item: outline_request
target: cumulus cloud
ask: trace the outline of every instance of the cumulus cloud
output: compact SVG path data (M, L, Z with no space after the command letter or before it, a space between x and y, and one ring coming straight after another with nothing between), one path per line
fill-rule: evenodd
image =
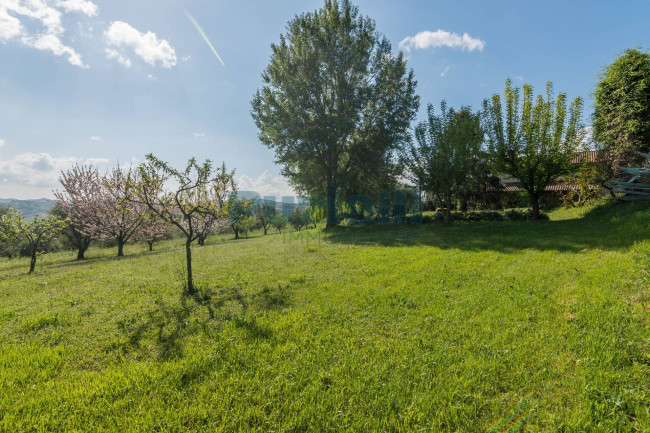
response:
M99 165L97 164L108 163L108 159L96 158L85 159L76 157L54 157L47 153L25 153L14 156L12 159L4 160L0 160L0 181L2 185L15 184L31 186L48 187L52 188L56 186L61 171L69 168L73 165L77 163Z
M40 50L52 52L56 56L67 56L68 63L84 68L88 67L83 63L81 55L71 47L63 43L62 38L65 32L61 19L63 12L55 7L51 6L44 0L0 0L0 42L5 43L14 39L27 46ZM91 2L86 0L66 0L57 2L56 6L60 7L66 12L80 12L90 16L98 14L98 7ZM25 26L23 21L28 22L39 22L42 28L37 31L31 31Z
M130 59L124 56L117 51L116 50L107 48L105 51L107 59L114 59L119 63L126 67L126 68L130 68L132 64L132 63Z
M205 137L205 133L201 132L194 132L193 134L195 138L203 138Z
M470 52L476 50L482 51L486 44L485 41L472 37L466 33L462 35L439 29L435 31L423 31L418 33L414 36L409 36L402 40L399 44L400 49L408 51L412 49L433 49L441 47L459 48Z
M90 139L91 140L93 141L100 142L102 141L101 137L97 136L91 136Z
M86 0L58 0L56 5L63 8L67 12L78 12L86 14L88 16L95 16L99 14L99 7L90 1Z
M118 48L126 49L130 49L147 63L155 67L159 63L165 68L173 68L177 63L177 59L175 51L168 41L163 39L159 39L155 33L149 31L145 33L139 31L127 23L122 21L114 21L105 33L105 37L108 45Z
M4 139L0 138L0 147L6 146L5 145L6 143Z
M147 77L149 80L156 81L158 80L157 77L151 74L148 74Z
M266 170L255 179L245 175L242 176L237 179L238 189L240 191L253 191L263 198L269 196L276 197L278 202L282 196L294 196L296 195L293 189L289 184L287 179L281 176L275 176L270 171Z

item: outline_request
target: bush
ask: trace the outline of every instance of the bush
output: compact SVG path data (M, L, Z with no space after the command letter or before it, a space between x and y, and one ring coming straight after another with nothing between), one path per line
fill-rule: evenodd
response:
M529 209L510 209L503 211L481 211L459 212L451 212L451 217L452 221L465 221L469 222L482 221L502 221L506 220L513 221L533 220L533 214L532 209L528 208ZM424 224L444 221L444 215L442 211L437 211L435 214L424 215L422 220ZM545 214L540 214L540 220L547 220L550 218Z

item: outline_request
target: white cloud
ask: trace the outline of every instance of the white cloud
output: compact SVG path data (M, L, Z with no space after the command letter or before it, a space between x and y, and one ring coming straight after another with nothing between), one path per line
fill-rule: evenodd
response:
M458 48L469 51L477 50L482 51L486 44L485 41L472 37L466 33L462 35L439 29L434 32L430 31L423 31L418 33L414 36L409 36L402 40L399 44L400 49L408 51L412 49L434 49L440 47Z
M24 153L15 156L11 159L7 160L0 160L0 181L3 185L12 184L22 184L30 186L51 187L55 187L57 183L61 171L69 168L76 163L95 164L108 163L108 159L94 158L86 159L74 157L54 157L46 153Z
M159 63L165 68L171 68L177 64L177 59L175 51L168 41L163 39L159 39L155 33L151 32L142 33L125 22L119 21L113 21L105 34L108 45L120 48L130 48L137 55L150 65L155 66Z
M0 147L6 146L5 145L6 143L4 139L0 138Z
M97 136L91 136L90 139L91 140L93 141L100 142L102 141L101 137Z
M117 51L116 50L107 48L105 51L107 59L114 59L119 63L126 67L126 68L130 68L132 64L132 63L130 59L124 56Z
M58 7L62 7L66 12L79 12L83 13L88 16L95 16L99 14L99 7L90 1L86 0L58 0L56 4Z
M519 81L524 81L524 77L520 76L515 76L515 80L516 79Z
M5 43L16 38L24 45L44 51L50 51L56 56L66 56L69 63L78 67L87 68L79 54L71 47L64 44L62 38L65 31L61 21L62 12L51 6L44 0L0 0L0 41ZM61 5L67 12L78 11L86 12L75 8L83 4L84 10L91 11L92 2L75 0L59 1L56 6ZM23 23L24 18L27 22L34 21L40 22L43 28L31 33Z
M159 80L154 75L150 74L148 74L147 77L149 80L155 81Z
M289 184L287 179L281 176L276 176L266 169L262 174L255 179L245 175L241 176L237 180L238 191L252 191L258 193L263 198L267 196L277 197L279 202L279 197L286 196L294 196L296 195L293 189Z
M194 132L193 134L195 138L203 138L205 137L205 133L201 132Z
M440 77L443 77L449 72L450 68L448 65L443 71L442 73L441 71Z
M193 56L189 55L187 56L182 58L183 61L187 61Z

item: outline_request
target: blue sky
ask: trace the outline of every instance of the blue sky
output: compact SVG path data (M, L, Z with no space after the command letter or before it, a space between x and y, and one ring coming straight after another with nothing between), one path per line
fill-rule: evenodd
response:
M0 0L0 198L29 198L50 197L59 171L76 162L96 163L102 168L141 161L149 151L181 167L190 156L226 162L229 167L236 168L241 187L264 195L287 194L291 191L273 163L273 153L260 144L250 113L250 101L270 56L270 44L277 41L293 15L319 8L323 2L307 0L250 1L80 0ZM591 95L600 70L628 47L650 48L648 25L650 1L417 1L357 0L360 11L376 20L378 30L389 38L395 51L408 48L409 66L414 69L422 102L420 120L429 102L437 106L443 98L452 106L470 105L478 109L482 100L501 90L508 76L518 83L531 83L540 91L548 79L571 98L581 96L586 99L584 123L588 125L592 107ZM221 64L183 11L187 10L202 27L226 66Z

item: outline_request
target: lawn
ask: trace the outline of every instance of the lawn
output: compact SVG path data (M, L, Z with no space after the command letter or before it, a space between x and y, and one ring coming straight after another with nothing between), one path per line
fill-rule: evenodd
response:
M479 222L396 227L345 228L269 235L234 241L231 236L210 237L205 247L194 247L195 277L201 290L193 299L181 295L184 253L180 239L158 243L150 254L143 245L127 245L125 258L116 259L114 249L91 248L85 262L75 262L72 251L41 256L34 275L27 275L28 259L0 260L0 432L47 431L247 431L273 432L458 431L639 432L650 431L650 206L643 204L620 206L605 204L594 208L552 211L550 221Z

